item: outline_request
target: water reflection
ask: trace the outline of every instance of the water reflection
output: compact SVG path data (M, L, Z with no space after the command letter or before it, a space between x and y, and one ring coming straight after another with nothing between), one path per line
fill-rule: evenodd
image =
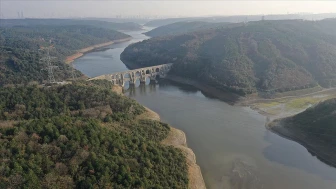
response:
M254 188L277 189L336 189L336 170L321 162L310 154L305 148L298 144L276 135L266 130L264 126L266 118L249 108L231 106L208 95L192 87L161 80L158 84L150 84L148 79L145 85L138 83L131 87L127 81L125 88L126 94L160 114L162 120L181 130L186 133L188 146L196 153L197 161L201 168L203 176L209 189L223 188L248 189ZM148 38L143 35L143 31L128 33L135 38L129 42L111 45L112 49L102 52L89 53L76 61L75 66L85 74L91 77L108 73L123 71L127 70L126 66L120 60L120 54L128 44Z
M197 93L199 90L194 87L193 87L189 85L185 85L170 81L166 80L160 80L160 86L167 86L173 84L175 85L173 86L179 87L177 88L183 92L188 93Z
M175 127L185 131L189 146L194 150L208 188L261 189L281 189L285 188L294 189L314 189L319 188L332 189L336 187L335 178L336 170L327 166L308 153L306 149L300 145L278 136L265 129L266 118L251 109L237 106L232 106L216 99L211 99L205 96L198 90L189 86L178 84L163 80L159 80L158 84L141 85L138 87L129 88L126 92L127 95L135 99L142 104L152 109L160 114L163 121L167 122Z
M272 144L267 147L263 150L264 156L271 161L276 162L289 167L294 167L302 170L309 173L321 176L325 179L332 180L336 180L335 168L323 163L314 156L314 157L301 145L293 141L289 140L285 140L281 137L269 131L264 138L264 139ZM282 157L286 156L286 158Z
M129 85L128 83L127 88L125 85L124 90L128 95L130 97L135 97L137 94L138 91L140 95L146 95L148 91L149 93L156 92L156 88L159 86L155 82L148 80L146 80L146 83L139 83L141 82L134 84L136 85Z

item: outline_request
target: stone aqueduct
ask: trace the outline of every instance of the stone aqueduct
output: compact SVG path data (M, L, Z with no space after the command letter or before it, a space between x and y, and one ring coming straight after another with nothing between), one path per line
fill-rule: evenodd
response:
M117 85L124 86L125 82L127 82L128 81L130 85L135 84L138 79L140 80L140 83L145 83L147 76L151 80L155 80L158 76L162 78L165 77L171 68L173 64L169 63L170 64L165 64L154 66L141 68L122 72L118 72L99 76L90 79L90 80L94 80L103 79L110 81L114 84Z

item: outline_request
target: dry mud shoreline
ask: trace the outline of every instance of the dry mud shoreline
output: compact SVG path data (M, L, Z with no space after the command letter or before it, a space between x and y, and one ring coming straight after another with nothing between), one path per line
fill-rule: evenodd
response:
M167 145L172 146L181 150L184 155L185 155L188 168L189 188L190 189L206 189L205 183L202 175L200 167L197 165L196 161L196 157L193 151L187 146L187 142L185 133L182 131L173 127L170 127L170 131L166 139L165 138L162 142L163 145ZM146 107L146 112L138 116L138 119L149 119L153 120L160 121L160 117L157 113ZM114 86L112 90L118 93L118 94L122 94L122 88L118 86Z
M320 102L332 98L336 98L336 89L334 88L325 89L321 88L317 88L309 90L295 91L291 95L285 94L278 94L280 95L269 99L258 97L259 96L237 97L233 96L230 101L231 96L226 94L226 93L199 83L195 81L189 81L183 78L169 75L166 79L179 83L191 85L201 90L206 94L208 93L215 97L230 103L233 105L244 106L250 107L250 108L267 117L266 128L276 134L289 140L292 140L302 145L313 155L325 163L334 167L336 167L336 162L332 159L336 159L336 155L328 152L333 148L326 144L317 142L313 142L298 132L287 129L281 123L281 119L295 115ZM316 148L317 144L322 147ZM330 157L335 157L331 159Z
M201 171L200 167L196 164L196 157L193 151L189 148L188 149L187 143L186 136L184 132L178 129L171 127L170 128L170 133L169 133L167 138L162 141L162 144L166 145L173 146L182 150L183 154L185 155L188 167L189 187L191 189L204 189L206 188L204 180ZM145 118L160 121L160 116L155 112L146 107L147 112L145 114Z
M74 54L67 57L66 56L65 62L66 64L70 64L71 63L76 59L81 57L85 54L90 52L96 49L104 47L111 45L115 43L118 43L128 41L132 39L132 37L128 37L123 39L115 40L104 43L99 44L91 46L78 50L77 53Z

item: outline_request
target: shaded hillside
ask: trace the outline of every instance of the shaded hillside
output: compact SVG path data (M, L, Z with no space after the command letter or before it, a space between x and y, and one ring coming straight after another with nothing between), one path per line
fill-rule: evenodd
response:
M166 138L170 129L168 125L157 121L136 119L136 117L144 112L145 108L129 98L118 95L111 91L112 85L109 81L96 81L46 88L41 88L36 86L12 88L0 88L0 150L1 154L0 163L0 188L131 188L188 188L188 182L187 167L185 158L180 150L160 144L160 141Z
M314 86L318 84L324 87L336 86L336 19L329 19L320 21L305 21L299 20L250 22L245 25L231 28L213 29L172 36L154 38L128 46L121 55L122 60L127 64L131 63L140 67L166 63L175 63L171 73L180 76L196 80L223 90L227 90L243 94L261 91L269 93L300 89Z
M145 33L148 36L155 37L167 35L171 35L182 34L184 33L197 31L206 29L210 29L215 28L224 27L230 24L231 23L213 23L197 21L192 21L188 22L179 22L162 26L159 27Z
M141 30L142 26L138 24L131 22L120 23L104 21L94 20L62 19L0 19L0 27L5 27L26 26L37 26L41 25L54 26L78 25L83 25L96 27L101 28L119 30Z
M37 26L33 27L24 27L0 28L0 85L26 83L32 81L36 81L41 82L47 78L47 72L44 68L47 66L40 61L42 55L38 53L39 48L52 45L56 48L51 52L51 56L55 56L57 59L53 64L58 67L55 71L56 80L63 80L71 77L71 70L69 66L64 64L63 61L65 57L75 53L80 49L90 46L102 43L129 37L128 35L112 30L92 27L90 26ZM78 71L77 76L81 75Z
M309 108L305 111L299 114L292 117L281 119L283 120L277 120L269 124L271 129L273 131L300 143L322 160L336 167L336 103L336 99L331 99L320 103L313 107Z

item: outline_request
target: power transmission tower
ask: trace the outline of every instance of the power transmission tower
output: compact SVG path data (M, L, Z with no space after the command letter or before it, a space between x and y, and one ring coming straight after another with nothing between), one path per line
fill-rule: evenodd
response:
M48 72L48 82L51 83L56 83L53 72L54 67L55 68L57 68L57 66L53 66L51 62L51 59L55 57L50 57L50 50L54 48L53 46L48 46L50 47L42 47L38 50L42 51L43 55L41 56L43 56L40 60L45 63L46 63L47 67L43 70L47 70Z
M71 65L72 70L71 71L72 75L72 79L75 80L76 77L75 72L74 66L72 62Z

